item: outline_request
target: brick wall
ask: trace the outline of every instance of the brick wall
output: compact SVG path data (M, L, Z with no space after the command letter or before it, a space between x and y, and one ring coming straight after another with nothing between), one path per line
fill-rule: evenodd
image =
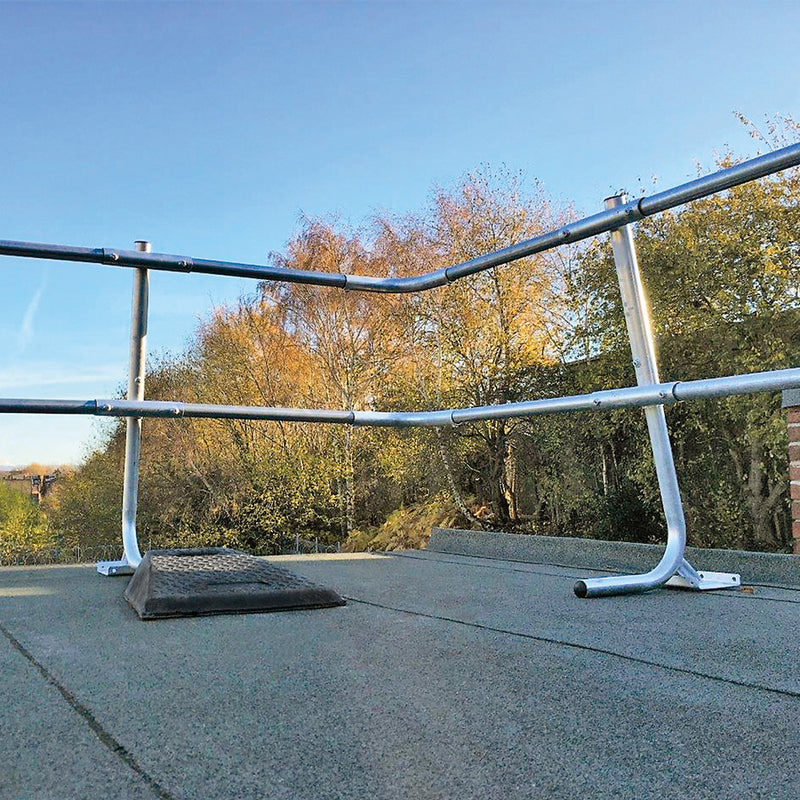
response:
M790 492L792 511L792 521L793 553L800 555L800 405L788 407L788 425L790 480Z

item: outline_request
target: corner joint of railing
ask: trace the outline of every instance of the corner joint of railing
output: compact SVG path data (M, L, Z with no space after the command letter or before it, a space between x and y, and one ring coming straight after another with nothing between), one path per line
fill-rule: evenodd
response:
M101 248L102 258L102 263L109 264L113 264L119 262L119 253L112 249L108 248Z

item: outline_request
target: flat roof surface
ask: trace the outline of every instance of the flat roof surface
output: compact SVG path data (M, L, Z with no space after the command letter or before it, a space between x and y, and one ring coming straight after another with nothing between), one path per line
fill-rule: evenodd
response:
M348 606L323 610L141 621L122 598L127 579L101 577L90 567L0 568L0 796L4 800L81 798L306 799L493 798L797 798L800 791L800 590L762 586L700 594L667 589L646 595L579 600L571 592L575 579L600 572L424 551L371 556L282 557L282 565L347 597Z

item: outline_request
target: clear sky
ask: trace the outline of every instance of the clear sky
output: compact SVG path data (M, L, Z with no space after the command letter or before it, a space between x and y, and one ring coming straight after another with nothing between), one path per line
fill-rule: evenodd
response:
M655 175L663 189L690 178L728 144L742 154L756 149L732 113L738 110L757 121L779 112L800 118L800 4L796 0L633 2L209 2L0 3L0 238L128 249L136 238L150 239L155 251L265 264L266 252L282 249L297 227L299 215L331 216L358 223L377 211L406 212L424 208L435 185L449 185L480 164L504 165L542 180L554 199L574 202L581 213L598 211L605 196L623 187L635 192ZM132 273L125 269L0 257L0 397L96 398L114 395L126 380ZM233 301L256 284L232 279L161 274L152 275L149 350L180 352L214 304ZM0 464L79 462L99 428L87 418L0 415Z

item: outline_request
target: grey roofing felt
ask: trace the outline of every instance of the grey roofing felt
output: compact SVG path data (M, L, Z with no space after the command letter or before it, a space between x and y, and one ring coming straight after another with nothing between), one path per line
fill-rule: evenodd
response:
M369 557L283 558L283 565L348 597L348 606L314 611L141 621L122 599L125 579L99 577L91 567L0 569L0 723L0 794L1 798L290 798L298 800L408 798L797 798L800 785L800 648L800 591L769 587L701 594L667 590L640 596L579 600L571 592L577 569L428 551Z

